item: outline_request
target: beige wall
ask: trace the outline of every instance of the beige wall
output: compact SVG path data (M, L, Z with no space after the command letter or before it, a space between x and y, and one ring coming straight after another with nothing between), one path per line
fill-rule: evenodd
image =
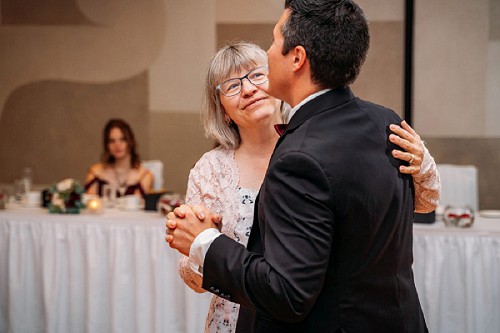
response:
M442 1L416 1L415 52L415 125L423 135L445 137L500 137L500 126L490 126L489 119L498 119L500 101L498 92L490 91L490 87L500 84L500 76L489 76L493 72L498 72L500 53L495 45L499 42L489 38L491 29L497 24L490 20L490 7L499 0L444 0Z
M140 153L144 159L157 158L165 162L165 182L168 190L184 192L189 169L212 144L203 135L199 121L204 74L208 62L219 44L236 38L255 41L265 49L270 44L272 27L282 11L282 1L270 0L245 1L241 0L143 0L110 0L106 1L86 0L0 0L0 183L12 183L24 166L34 167L36 182L48 184L69 176L82 180L86 167L99 159L102 126L108 118L120 116L131 122L140 142ZM500 0L446 0L439 2L423 0L416 2L414 126L432 143L441 163L452 161L441 149L455 143L464 150L463 138L470 138L477 145L493 145L491 153L500 154L500 27L499 23ZM402 115L403 89L404 0L367 1L359 0L370 22L372 41L367 61L354 89L359 96L390 107ZM498 191L482 184L482 197L500 197ZM481 164L480 175L499 168L498 161L493 165ZM496 205L487 201L489 209Z

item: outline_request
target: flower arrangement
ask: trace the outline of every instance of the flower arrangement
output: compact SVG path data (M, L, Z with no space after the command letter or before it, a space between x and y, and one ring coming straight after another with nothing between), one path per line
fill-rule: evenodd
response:
M70 214L79 214L81 208L85 208L82 198L84 191L84 189L75 179L69 178L55 184L51 187L49 191L51 195L51 200L49 204L49 213Z

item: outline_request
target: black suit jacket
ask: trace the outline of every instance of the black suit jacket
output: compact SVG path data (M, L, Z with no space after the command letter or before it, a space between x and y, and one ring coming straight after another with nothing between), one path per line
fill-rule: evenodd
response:
M392 110L356 98L348 88L329 91L303 105L292 118L285 133L279 140L274 152L255 207L255 218L247 248L222 235L213 242L205 258L203 288L242 305L237 332L426 332L426 327L414 283L412 269L412 226L414 194L412 178L398 172L399 162L391 156L391 150L395 148L388 140L388 125L402 121Z

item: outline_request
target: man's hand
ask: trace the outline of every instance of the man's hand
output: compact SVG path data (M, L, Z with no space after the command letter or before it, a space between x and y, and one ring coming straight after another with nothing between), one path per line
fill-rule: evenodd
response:
M197 206L181 205L167 215L166 232L166 240L171 248L174 248L184 255L189 256L191 245L196 237L203 231L209 228L215 228L220 230L221 226L221 216L217 214L212 214L209 210L202 206Z

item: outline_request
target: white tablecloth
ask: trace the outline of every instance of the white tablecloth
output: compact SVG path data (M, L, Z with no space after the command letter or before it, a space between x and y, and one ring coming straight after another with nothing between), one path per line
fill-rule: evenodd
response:
M164 239L164 218L157 213L109 211L100 216L84 214L76 215L50 215L44 209L18 208L0 212L0 332L135 332L202 333L211 293L199 295L186 288L177 274L178 254L169 248ZM431 225L419 224L414 226L414 269L417 288L430 332L437 333L496 333L500 332L500 219L477 218L473 227L465 229L447 228L440 222Z
M430 332L439 333L500 333L500 219L482 218L478 216L472 228L447 228L441 221L431 225L419 224L414 224L414 271L416 284L427 323Z
M159 213L131 212L111 210L100 216L86 214L74 215L53 215L42 209L34 208L16 208L0 212L0 332L124 332L165 333L203 332L204 322L211 294L207 293L200 295L185 287L177 272L178 254L164 242L164 219Z

